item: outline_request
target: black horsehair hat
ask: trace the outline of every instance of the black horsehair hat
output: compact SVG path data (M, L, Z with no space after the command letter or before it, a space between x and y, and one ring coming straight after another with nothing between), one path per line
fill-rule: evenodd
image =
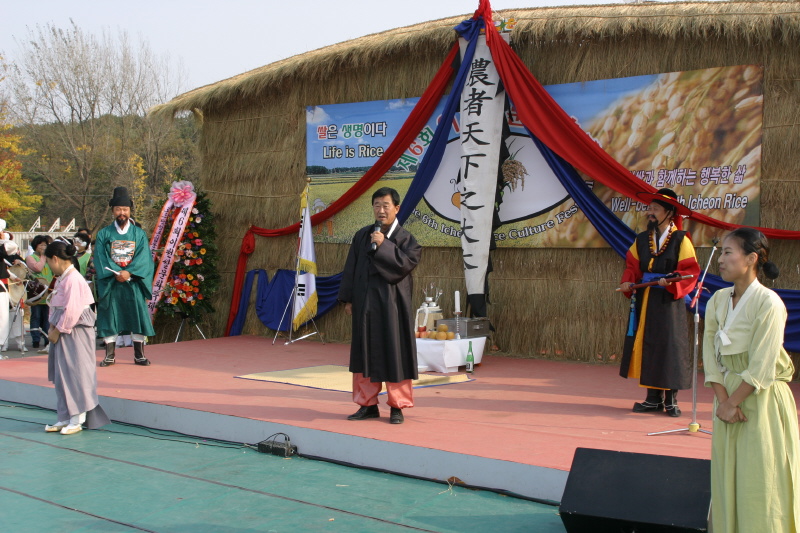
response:
M687 217L691 215L691 210L677 200L677 195L672 189L666 188L662 188L655 192L641 192L637 193L637 197L643 202L647 204L655 202L667 209L675 211L677 215L679 215Z
M133 201L130 196L126 187L116 187L113 192L112 198L109 201L109 206L113 207L120 206L124 206L128 207L133 208Z

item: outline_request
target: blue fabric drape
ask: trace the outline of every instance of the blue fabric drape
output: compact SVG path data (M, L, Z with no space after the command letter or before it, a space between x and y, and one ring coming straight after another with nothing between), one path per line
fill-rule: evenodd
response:
M456 112L459 108L461 91L468 73L477 43L477 37L483 26L483 19L464 21L455 30L469 42L454 80L453 89L447 99L442 117L437 125L433 139L429 145L402 203L398 218L401 224L406 221L427 190L441 162L448 140L450 129ZM294 285L294 271L278 270L272 280L268 281L266 271L258 269L250 271L246 274L237 314L230 331L231 336L240 335L244 326L254 279L258 275L256 310L258 317L266 327L274 330L287 331L291 323L290 313L281 321L285 307ZM337 303L338 291L342 273L333 276L315 278L318 295L318 317L331 310Z
M260 269L247 272L244 283L236 317L231 327L230 336L236 336L241 335L246 319L247 311L249 307L249 300L252 289L253 282L256 275L259 276L258 287L268 284L268 279L266 271Z
M556 176L578 206L584 213L595 228L610 245L612 249L624 258L627 251L635 240L636 233L621 221L591 190L574 168L551 150L529 131L529 135Z
M783 289L775 289L775 291L781 298L784 302L789 313L785 333L785 342L784 346L787 350L795 352L800 352L800 291Z
M471 65L477 43L477 37L483 25L482 18L478 21L465 21L456 27L456 31L469 42L459 68L455 77L451 92L447 99L444 111L435 131L433 139L426 151L415 175L403 200L397 217L400 224L405 222L422 199L432 180L441 162L447 145L452 122L456 112L459 108L461 92Z
M575 202L596 229L610 245L614 251L624 258L628 250L635 240L635 233L620 220L593 192L571 165L554 153L529 131L527 132L537 146L551 169ZM785 333L785 349L792 351L800 351L800 290L774 289L783 300L788 312L788 317ZM706 274L703 291L698 302L700 316L704 316L707 302L713 293L720 289L732 286L720 277L712 274ZM687 308L692 300L687 297Z
M482 19L464 21L455 30L467 40L468 44L433 138L422 160L402 203L398 218L401 224L406 221L427 190L440 164L447 145L452 122L460 102L461 88L464 84L473 58L479 32L483 25ZM587 218L616 253L624 258L635 239L635 233L618 218L592 191L573 167L552 151L528 130L529 135L558 179ZM257 314L266 327L274 330L287 331L291 323L291 314L288 310L281 324L282 317L294 285L294 271L278 270L270 282L264 269L247 272L236 318L231 328L230 335L240 335L244 325L254 278L258 275L258 288L256 304ZM775 292L783 299L789 313L785 338L785 347L792 351L800 351L800 291L779 289ZM316 278L319 302L317 317L324 315L336 305L339 285L342 273L333 276ZM709 273L705 278L704 289L698 302L700 315L704 315L707 301L715 291L731 285L717 276ZM687 307L690 301L687 297Z
M292 310L286 307L295 284L295 272L291 270L278 270L270 282L265 270L257 269L247 272L237 315L230 332L230 336L241 335L245 321L254 279L258 277L256 300L255 306L257 315L263 324L270 329L282 331L288 331L291 326L292 318ZM338 273L328 277L316 276L316 286L318 298L318 311L315 319L324 315L337 305L337 297L342 274Z

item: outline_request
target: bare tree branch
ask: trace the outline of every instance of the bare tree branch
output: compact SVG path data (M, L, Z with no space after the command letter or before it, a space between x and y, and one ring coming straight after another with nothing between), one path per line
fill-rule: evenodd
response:
M63 29L48 25L30 30L27 39L20 44L21 52L9 74L9 112L27 147L34 152L22 161L26 172L62 195L61 201L45 203L64 217L73 211L84 226L95 227L107 216L106 201L97 195L110 194L114 186L127 186L134 195L157 197L176 169L166 170L162 152L176 151L187 153L172 125L149 120L146 115L149 108L174 96L182 90L185 77L181 66L173 70L168 56L157 57L146 42L132 43L126 32L114 34L104 30L99 36L84 32L73 23L69 28Z

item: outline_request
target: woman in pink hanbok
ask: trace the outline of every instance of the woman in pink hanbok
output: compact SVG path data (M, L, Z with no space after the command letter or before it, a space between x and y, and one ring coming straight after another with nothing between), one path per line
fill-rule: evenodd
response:
M83 423L91 430L108 424L110 420L99 404L97 389L94 323L96 316L90 307L94 302L91 290L80 271L75 257L76 247L63 241L55 241L47 246L45 253L47 264L58 279L50 298L50 325L48 337L51 344L48 361L48 379L54 383L57 397L57 423L45 427L46 432L59 432L65 435L77 433L83 429Z

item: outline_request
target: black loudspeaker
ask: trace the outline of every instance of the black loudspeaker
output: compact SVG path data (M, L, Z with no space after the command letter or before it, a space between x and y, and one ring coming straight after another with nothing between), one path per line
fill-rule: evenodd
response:
M710 461L706 460L581 448L577 448L559 509L561 518L567 532L615 533L678 532L707 531L711 497L710 484Z

